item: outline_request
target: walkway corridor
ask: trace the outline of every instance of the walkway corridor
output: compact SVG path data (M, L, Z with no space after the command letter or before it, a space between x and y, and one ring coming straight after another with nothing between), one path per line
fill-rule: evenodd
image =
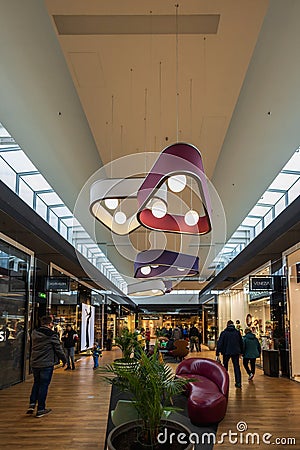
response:
M50 415L38 419L25 414L32 383L32 379L7 389L0 391L0 447L4 449L56 450L78 450L76 449L104 450L106 424L110 394L110 386L100 380L100 376L92 368L92 357L85 357L77 362L75 371L64 371L62 368L55 370L49 392L47 406L53 410ZM263 444L262 439L264 433L272 434L270 441L276 449L285 448L300 449L300 384L283 378L277 379L264 376L259 369L253 382L249 383L242 368L243 382L241 391L235 388L232 382L230 387L228 411L225 418L218 428L217 441L223 433L236 433L238 422L245 422L249 433L259 433L260 445L241 442L241 435L245 438L246 432L238 433L238 442L234 443L234 434L230 440L227 435L222 442L214 447L224 450L231 448L242 449L257 449L270 448L268 444ZM100 366L120 356L119 349L104 353ZM275 438L296 438L296 445L281 444L275 446ZM188 356L214 357L214 352L205 351L199 354L193 353ZM230 368L231 382L233 375Z

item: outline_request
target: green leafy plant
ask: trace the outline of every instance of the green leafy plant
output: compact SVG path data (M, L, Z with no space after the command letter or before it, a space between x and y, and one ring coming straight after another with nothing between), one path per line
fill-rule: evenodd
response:
M139 360L133 365L128 364L120 365L113 363L105 366L104 372L115 375L115 377L104 377L109 383L117 387L120 391L131 393L134 405L138 413L142 426L142 443L150 448L154 448L161 423L166 410L179 410L172 406L172 397L182 392L189 380L175 377L171 367L159 361L157 347L155 347L153 356L148 357L143 351Z
M124 328L121 333L121 335L116 337L115 340L115 344L121 349L122 353L122 357L124 361L130 360L131 358L131 354L137 349L138 345L137 339L136 337L136 333L132 332L129 331L128 328Z

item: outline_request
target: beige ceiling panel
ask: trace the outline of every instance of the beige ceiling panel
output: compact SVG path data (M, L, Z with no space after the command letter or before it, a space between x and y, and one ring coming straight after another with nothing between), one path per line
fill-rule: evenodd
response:
M223 142L227 126L227 118L222 116L216 116L214 117L204 117L200 129L200 149L203 159L205 172L208 177L211 178L215 167L215 165L222 147Z
M69 52L68 57L73 74L73 78L79 88L90 87L88 88L103 87L104 85L104 80L102 67L99 55L97 52Z

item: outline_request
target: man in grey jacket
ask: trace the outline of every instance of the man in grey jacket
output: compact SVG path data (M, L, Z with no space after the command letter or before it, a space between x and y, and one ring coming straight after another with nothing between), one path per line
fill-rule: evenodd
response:
M26 414L33 414L37 402L37 410L36 417L41 417L51 412L51 409L46 409L46 399L53 372L54 366L56 364L61 360L65 366L66 362L66 357L57 334L52 329L54 325L53 320L50 316L45 316L40 319L41 327L32 331L32 345L31 364L34 378L34 382L30 397L30 403Z

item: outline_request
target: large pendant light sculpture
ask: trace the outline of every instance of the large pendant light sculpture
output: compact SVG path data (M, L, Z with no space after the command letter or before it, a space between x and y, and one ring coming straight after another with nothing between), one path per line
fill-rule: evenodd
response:
M140 281L136 283L130 284L128 286L127 294L130 296L140 297L149 296L160 296L166 293L170 293L172 289L172 282L168 281L164 281L160 279L156 279L152 280L146 280Z
M153 249L138 253L134 263L134 277L143 279L146 278L155 278L159 277L168 278L175 278L189 276L195 276L199 274L199 257L176 252L168 250Z
M139 207L137 218L141 225L153 230L184 234L208 234L211 230L211 222L210 220L211 210L208 187L200 152L195 146L185 143L176 143L169 146L163 150L139 189L137 196ZM204 211L203 215L192 209L185 214L173 214L166 212L159 217L147 206L154 195L166 181L183 175L192 177L196 181L199 190ZM183 184L182 182L177 184Z
M90 189L90 212L94 217L114 233L120 235L125 235L129 234L141 226L137 218L136 210L132 215L127 215L127 211L122 206L123 201L137 198L137 193L144 179L142 178L131 178L123 179L103 178L93 183ZM166 186L162 186L160 190L156 190L155 195L152 202L158 202L166 206L166 201L167 193Z

